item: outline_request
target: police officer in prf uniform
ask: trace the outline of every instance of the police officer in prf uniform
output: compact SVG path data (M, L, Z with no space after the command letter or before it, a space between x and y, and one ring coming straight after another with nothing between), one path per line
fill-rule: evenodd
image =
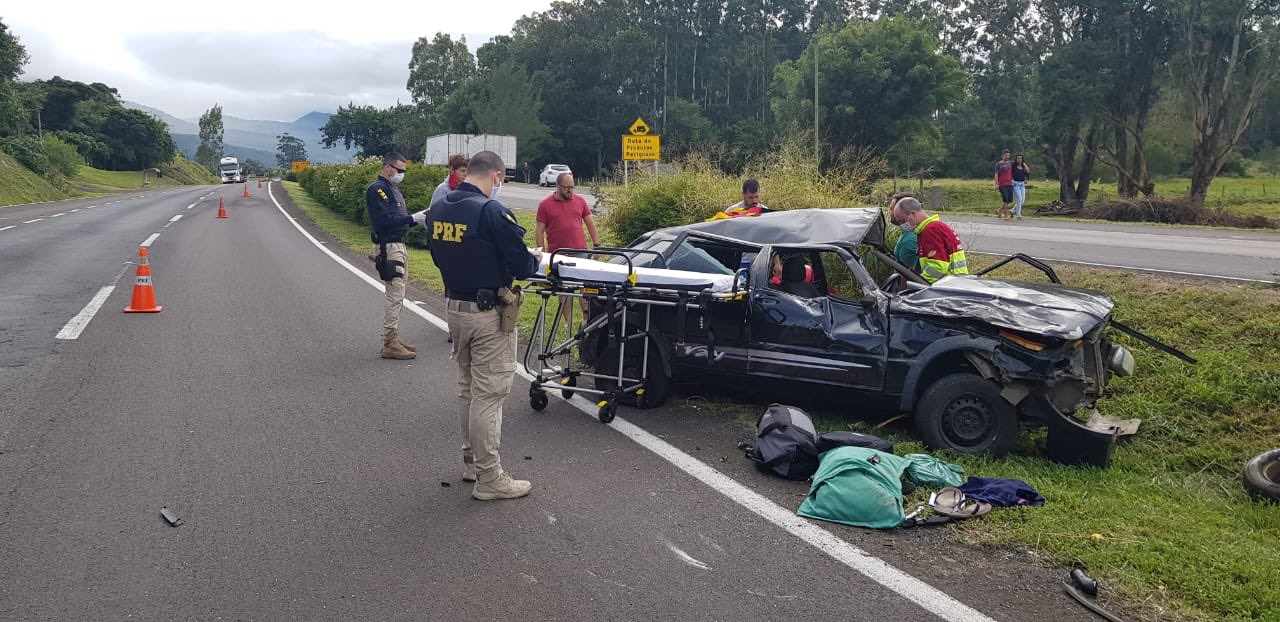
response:
M458 367L464 481L475 481L472 497L481 500L521 498L531 491L531 482L513 479L502 469L499 453L503 404L512 386L516 349L515 319L519 308L519 291L512 288L513 279L527 279L537 271L541 251L530 252L523 241L525 229L518 224L513 214L496 200L505 174L504 163L496 153L484 150L471 157L464 182L428 209L425 223L435 264L439 267L446 288L448 328L453 342L453 357Z
M371 236L378 253L374 258L375 266L385 286L384 327L383 349L379 355L383 358L405 360L416 358L416 348L401 341L398 335L399 316L403 305L407 264L407 250L403 238L412 225L426 221L424 211L409 216L405 207L405 201L397 186L405 177L406 161L403 155L392 151L382 158L383 165L378 179L368 187L366 194L367 211L372 228Z

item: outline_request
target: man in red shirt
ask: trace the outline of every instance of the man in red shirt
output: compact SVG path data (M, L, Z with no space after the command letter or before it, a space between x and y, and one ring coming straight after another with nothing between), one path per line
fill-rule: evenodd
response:
M918 200L912 197L905 197L896 202L892 210L892 217L898 222L906 223L912 227L917 236L920 273L930 284L946 276L968 274L967 259L963 245L953 230L939 219L938 215L928 215Z
M574 193L575 183L572 173L561 173L556 179L556 191L539 204L536 217L535 234L535 242L547 255L561 248L591 248L599 245L599 235L590 210L586 202L581 196ZM566 302L562 306L566 323L571 329L572 305ZM591 239L592 247L587 247L583 229L584 223ZM582 303L585 311L586 302L583 298Z
M1010 160L1010 151L1006 148L1002 153L1001 161L997 162L995 166L995 181L1002 200L1002 207L997 210L997 217L1002 220L1007 217L1012 219L1013 215L1010 206L1014 198L1014 182L1012 170L1013 164Z

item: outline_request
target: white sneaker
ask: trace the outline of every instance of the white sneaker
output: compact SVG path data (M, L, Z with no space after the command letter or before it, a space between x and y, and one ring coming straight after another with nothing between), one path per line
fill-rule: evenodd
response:
M530 493L532 486L529 481L521 480L514 480L505 472L492 482L478 482L474 485L472 495L473 499L482 500L512 499L525 496Z

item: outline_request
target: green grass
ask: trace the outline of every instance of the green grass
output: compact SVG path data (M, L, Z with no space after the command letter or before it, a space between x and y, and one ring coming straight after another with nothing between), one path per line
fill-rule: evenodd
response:
M1194 355L1201 363L1190 366L1125 337L1116 338L1134 351L1139 363L1135 377L1117 379L1099 405L1104 414L1144 419L1138 435L1121 441L1109 470L1063 466L1046 461L1037 450L1044 431L1026 435L1012 456L996 459L941 453L940 457L964 466L969 474L1024 479L1049 499L1045 507L999 510L986 517L949 528L956 538L978 545L1019 546L1036 550L1049 565L1084 562L1131 619L1242 621L1280 619L1280 560L1276 542L1280 534L1280 507L1251 501L1240 488L1240 468L1251 457L1280 443L1280 289L1180 281L1143 275L1063 266L1058 270L1066 283L1105 291L1117 299L1116 318ZM924 450L901 421L880 429L829 404L811 410L822 429L853 429L893 438L900 454ZM310 200L295 183L283 185L298 206L321 227L361 253L369 249L367 229L339 217ZM748 431L763 406L721 393L707 396L684 394L676 401L712 416L735 419ZM439 276L426 251L410 250L410 278L434 291L440 291ZM526 303L521 321L526 330L537 307ZM1044 280L1020 269L1000 274L1029 280ZM522 221L532 230L531 213L519 212ZM991 260L975 257L975 266Z
M27 169L7 154L0 152L0 206L22 204L66 198L66 194L50 184L43 178Z
M73 190L83 193L90 193L111 192L123 190L143 189L141 171L111 171L98 169L87 166L81 166L77 175L70 180L70 185ZM181 182L170 177L157 178L154 173L149 173L147 178L150 183L145 187L161 187L182 185Z
M1223 206L1235 213L1280 218L1280 176L1240 178L1217 178L1211 186L1208 201L1209 206ZM914 191L926 199L930 196L930 188L936 186L942 189L944 212L992 215L1000 205L1000 198L993 179L926 179L922 191L919 180L897 179L897 188ZM1057 200L1059 186L1057 180L1033 179L1028 182L1026 210L1033 214L1035 207ZM1172 178L1156 181L1157 193L1164 196L1186 196L1191 182L1186 178ZM1114 183L1092 185L1091 199L1096 200L1116 197ZM895 180L883 179L874 185L874 194L881 198L893 194Z

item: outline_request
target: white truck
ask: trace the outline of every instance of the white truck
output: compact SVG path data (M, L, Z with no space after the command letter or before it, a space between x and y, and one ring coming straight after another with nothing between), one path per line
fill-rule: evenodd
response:
M238 161L233 155L221 158L219 166L220 176L223 184L234 183L240 183L242 180L242 172Z
M447 166L449 156L455 154L464 154L470 157L481 151L492 151L502 159L506 168L507 179L512 179L520 164L517 160L517 141L515 136L486 134L475 135L461 134L440 134L428 138L426 145L424 162L429 165Z

